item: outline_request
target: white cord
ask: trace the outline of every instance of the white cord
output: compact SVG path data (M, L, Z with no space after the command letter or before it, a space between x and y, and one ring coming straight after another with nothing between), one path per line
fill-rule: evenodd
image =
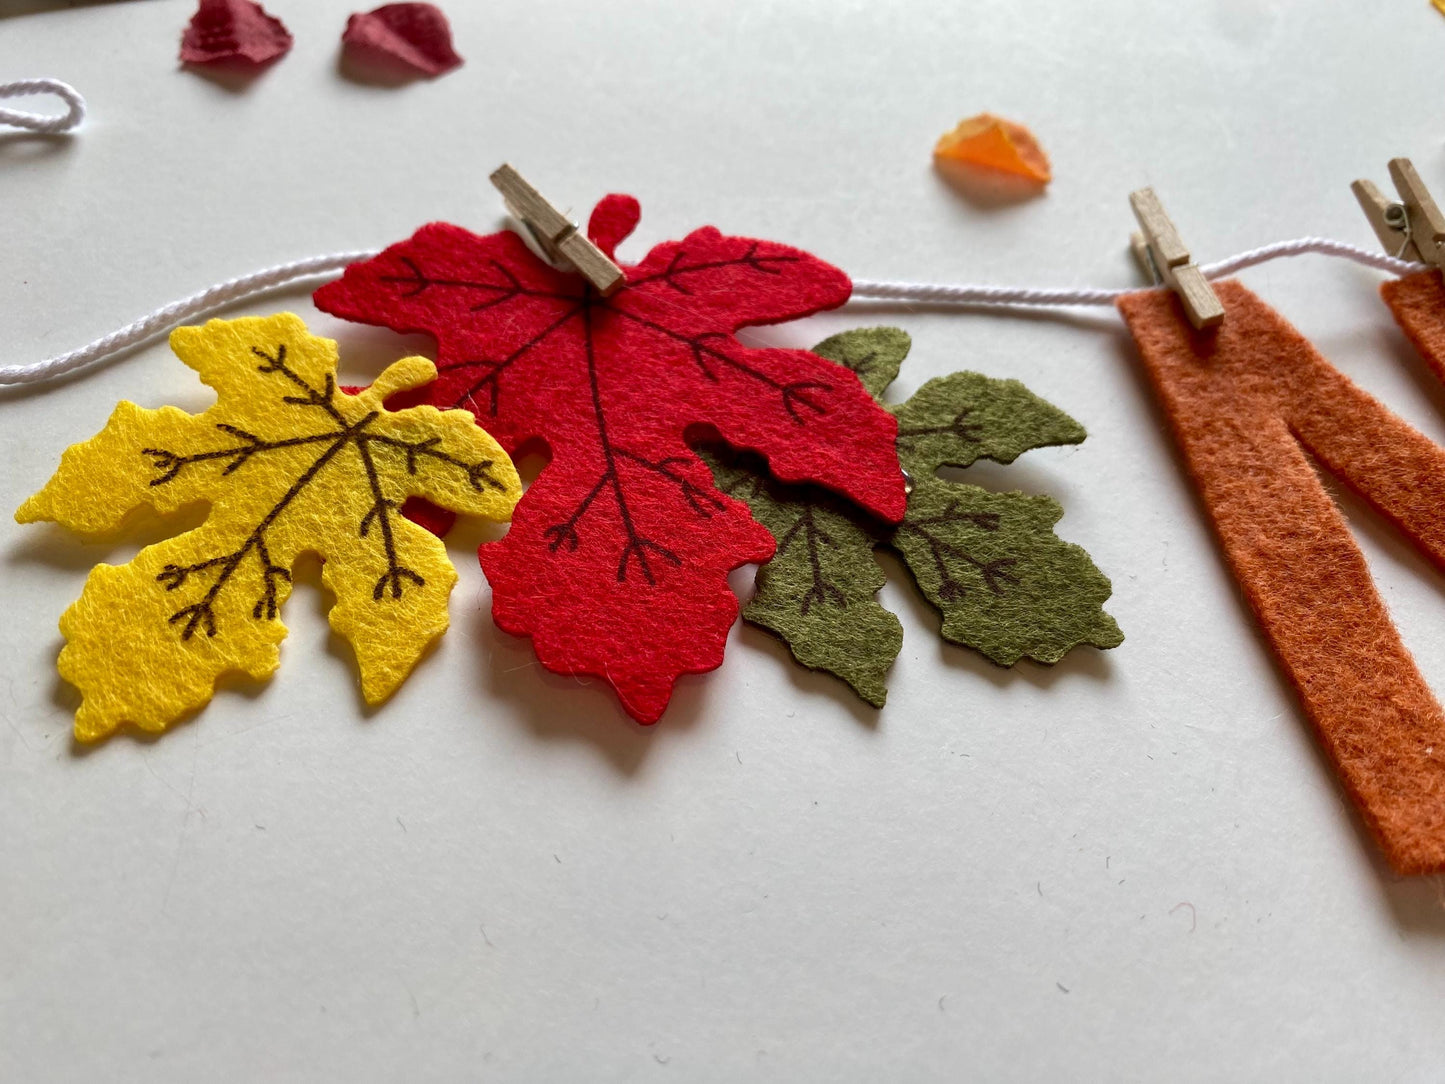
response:
M340 272L349 264L376 256L375 250L326 254L273 267L223 282L159 309L79 349L37 363L0 368L0 385L18 385L42 382L115 357L157 337L176 326L245 299L287 287L304 280ZM887 300L963 304L984 308L1109 306L1119 297L1142 288L1063 290L854 280L853 300ZM1316 253L1345 258L1398 276L1418 269L1424 265L1366 251L1355 246L1322 238L1304 238L1265 246L1202 267L1207 278L1219 278L1273 259Z
M852 298L859 300L890 300L969 305L979 307L1044 307L1111 306L1118 298L1141 288L1052 290L1024 288L855 280ZM1399 276L1419 269L1423 265L1364 250L1352 245L1323 238L1308 237L1268 245L1200 267L1207 279L1221 278L1270 260L1315 253L1343 258Z
M163 307L79 349L29 365L14 365L0 368L0 385L15 385L41 382L107 360L156 338L178 325L219 310L235 302L289 286L303 280L340 272L349 264L376 256L376 249L324 255L273 267L223 282Z
M67 113L57 116L0 108L0 124L25 129L42 134L61 134L77 129L84 119L86 110L84 98L69 84L55 79L41 78L0 84L0 98L40 94L52 94L62 99L67 105Z
M1342 258L1398 276L1402 276L1422 269L1424 264L1365 250L1351 244L1318 237L1307 237L1291 241L1279 242L1251 250L1229 258L1200 266L1205 277L1212 279L1226 277L1239 271L1275 259L1315 253Z

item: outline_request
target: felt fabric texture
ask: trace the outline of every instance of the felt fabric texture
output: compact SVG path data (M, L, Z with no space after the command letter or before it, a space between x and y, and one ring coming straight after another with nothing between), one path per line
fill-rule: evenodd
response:
M1438 378L1445 382L1445 278L1439 270L1432 268L1384 282L1380 289L1381 295L1408 339Z
M292 36L280 20L266 12L261 5L250 0L201 0L182 37L180 60L191 65L233 61L259 66L283 55L292 47Z
M1350 795L1393 868L1402 873L1441 872L1445 861L1445 716L1397 634L1344 518L1326 492L1304 450L1374 507L1437 564L1445 568L1445 453L1332 367L1297 330L1237 281L1214 284L1227 313L1221 326L1210 333L1193 330L1175 297L1161 290L1128 295L1118 302L1230 566ZM1402 285L1395 297L1415 296Z
M839 676L866 702L881 709L887 700L886 676L903 645L903 628L897 617L878 603L875 596L887 580L872 553L878 544L877 528L822 490L781 485L768 476L766 466L754 457L740 456L718 447L701 450L722 491L744 501L777 542L776 552L757 572L754 594L742 607L745 621L777 634L802 666Z
M1025 657L1051 664L1080 643L1108 649L1122 642L1122 632L1102 607L1112 588L1081 548L1062 541L1051 530L1063 511L1050 497L995 492L938 478L941 465L965 467L984 456L1007 464L1028 449L1082 442L1086 433L1077 423L1012 380L995 380L973 373L959 373L927 382L909 401L897 408L899 459L914 482L904 519L894 528L865 520L817 489L783 486L769 479L763 466L718 453L710 461L725 491L743 498L778 541L778 551L758 573L754 597L743 608L744 619L779 634L801 664L838 675L869 703L881 708L886 701L886 675L902 646L902 626L874 597L885 580L872 552L888 545L903 558L923 593L941 613L944 639L974 648L999 665L1010 666ZM880 395L897 374L911 344L907 333L895 328L867 328L841 333L814 347L815 352L853 370L873 395Z
M814 346L813 352L852 371L872 397L880 401L886 390L897 377L911 348L911 338L907 332L896 327L880 326L853 329L833 335Z
M322 582L335 597L329 624L355 649L363 695L373 705L391 694L448 624L448 597L457 576L438 537L397 514L404 498L415 495L454 510L505 522L522 491L513 463L468 413L423 406L392 412L382 405L386 397L433 380L436 369L427 358L409 357L389 366L371 387L353 396L335 389L336 343L310 335L298 316L284 314L176 329L171 348L217 392L217 403L197 416L169 406L153 411L122 401L98 436L67 450L54 477L15 514L19 522L51 520L96 539L116 535L139 508L165 515L202 501L211 507L202 526L145 548L128 564L95 566L80 597L61 618L60 673L83 694L74 732L84 742L103 738L124 722L157 732L208 702L220 676L237 671L259 681L275 671L286 630L277 616L291 589L291 568L303 553L322 557Z
M523 497L508 535L478 552L493 593L493 618L505 632L530 636L543 666L558 673L595 675L613 686L627 711L643 724L660 718L678 675L715 669L739 606L726 578L729 570L771 557L774 541L739 502L723 495L684 438L690 427L705 426L732 446L764 454L777 477L826 485L890 522L902 517L906 497L894 447L895 423L849 372L804 350L747 348L733 337L738 328L798 318L843 303L852 289L844 273L798 249L703 228L653 249L612 296L603 299L578 275L548 267L511 231L480 237L452 225L432 224L315 292L316 306L336 316L437 337L439 379L408 400L469 409L512 453L532 442L545 442L552 459ZM616 195L601 201L588 233L610 249L637 223L637 201Z
M369 63L399 67L431 78L460 67L464 60L453 49L450 26L444 14L434 5L427 3L395 3L383 5L369 12L351 15L342 36L343 49Z
M1032 133L1024 125L987 113L983 113L962 120L954 129L939 139L934 150L935 159L942 162L953 162L996 170L1044 185L1051 181L1051 168L1047 156Z

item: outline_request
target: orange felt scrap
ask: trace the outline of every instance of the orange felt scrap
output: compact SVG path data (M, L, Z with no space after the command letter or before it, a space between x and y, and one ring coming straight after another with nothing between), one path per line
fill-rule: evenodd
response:
M934 159L995 169L1045 184L1051 180L1051 170L1048 158L1031 132L1022 125L988 113L982 113L962 121L950 132L940 138L934 149Z
M1402 873L1445 872L1445 715L1400 639L1343 517L1324 489L1305 451L1375 508L1438 565L1445 567L1445 453L1339 372L1291 325L1237 281L1214 284L1227 313L1219 329L1195 332L1174 295L1160 290L1128 295L1118 302L1233 572L1341 779L1393 868ZM1445 301L1436 272L1431 287L1407 279L1386 291L1401 321L1440 372L1445 361Z

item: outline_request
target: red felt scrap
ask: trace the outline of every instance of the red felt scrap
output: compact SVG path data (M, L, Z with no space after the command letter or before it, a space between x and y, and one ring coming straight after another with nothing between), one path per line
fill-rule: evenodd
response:
M351 15L342 37L345 50L361 55L368 61L396 64L432 77L442 74L461 65L464 59L453 50L450 28L445 15L434 5L427 3L395 3L384 5L370 12Z
M511 231L482 236L437 222L316 291L315 304L327 313L404 332L429 332L439 340L438 380L405 395L407 401L470 409L512 455L529 442L546 441L552 460L523 496L506 537L480 547L481 564L493 588L493 616L502 630L531 637L543 666L558 673L595 675L612 684L629 714L644 724L660 718L677 677L718 667L738 606L726 573L772 556L774 541L743 504L716 490L710 472L683 440L690 426L706 426L737 447L763 453L778 479L826 485L889 523L901 519L906 500L895 448L896 420L876 404L852 372L804 350L744 347L733 335L739 328L799 318L844 303L852 285L841 271L798 249L703 228L653 249L612 296L603 299L580 276L548 267ZM609 195L595 210L588 233L610 253L639 220L633 198Z
M252 0L202 0L184 32L179 57L183 63L198 64L232 61L260 65L283 55L292 47L292 36L283 24Z

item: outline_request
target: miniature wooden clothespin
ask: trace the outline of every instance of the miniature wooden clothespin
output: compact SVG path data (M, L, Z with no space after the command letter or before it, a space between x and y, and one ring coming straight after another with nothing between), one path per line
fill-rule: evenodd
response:
M1192 325L1197 329L1217 326L1224 319L1224 309L1213 289L1191 257L1178 232L1151 188L1144 188L1130 194L1131 206L1142 231L1131 234L1131 246L1138 262L1152 281L1166 285L1179 296Z
M1378 238L1389 254L1401 259L1422 262L1445 271L1445 219L1409 159L1397 158L1389 161L1389 171L1400 197L1398 201L1389 200L1372 181L1364 179L1356 180L1351 187Z
M621 268L605 254L572 222L545 198L509 164L504 164L490 175L491 182L502 194L509 212L522 223L549 259L556 263L581 274L604 296L610 295L624 284L625 276Z

